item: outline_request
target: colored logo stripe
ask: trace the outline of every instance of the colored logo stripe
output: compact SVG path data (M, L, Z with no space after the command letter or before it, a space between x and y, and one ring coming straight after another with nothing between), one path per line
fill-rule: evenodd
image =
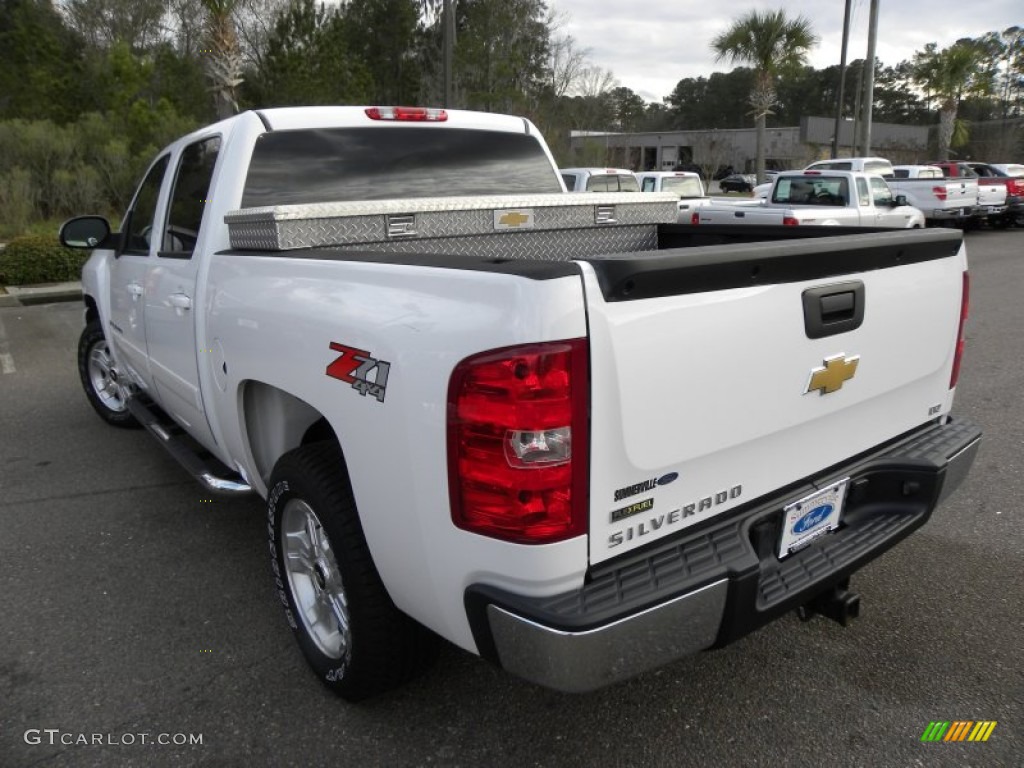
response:
M948 721L929 722L929 724L921 738L922 742L940 741L945 734L950 725Z
M951 742L973 741L978 742L988 741L997 723L996 721L931 721L920 738L921 742L936 742L940 741Z
M967 740L971 741L987 741L995 727L997 723L996 721L982 721L977 724Z
M970 721L954 721L951 726L944 739L944 741L963 741L973 723Z

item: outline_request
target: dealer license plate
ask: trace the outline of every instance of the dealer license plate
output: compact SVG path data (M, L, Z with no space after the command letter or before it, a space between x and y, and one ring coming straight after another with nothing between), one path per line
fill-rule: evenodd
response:
M780 558L786 557L794 551L806 545L816 538L837 528L840 523L849 477L785 506L783 510L783 529L778 552Z

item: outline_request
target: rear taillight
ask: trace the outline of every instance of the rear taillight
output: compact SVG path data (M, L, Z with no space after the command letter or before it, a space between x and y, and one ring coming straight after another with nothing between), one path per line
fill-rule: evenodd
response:
M1024 181L1016 178L1007 178L1008 193L1014 196L1024 196Z
M948 189L944 186L934 186L932 190L936 198L941 201L946 201L948 194Z
M801 223L799 221L796 217L788 216L783 216L783 226L797 226Z
M449 117L444 109L432 109L416 107L373 107L365 109L365 113L370 119L377 120L424 122L444 122Z
M950 388L956 387L960 371L965 342L965 326L969 313L969 274L965 271L963 274L963 281L962 298L959 323L953 364L950 382Z
M587 532L589 454L588 431L589 409L589 356L586 338L498 349L465 359L457 365L450 380L448 400L448 463L452 521L462 529L506 541L533 544L556 542Z
M699 225L700 221L700 216L698 211L694 211L691 216L691 225Z

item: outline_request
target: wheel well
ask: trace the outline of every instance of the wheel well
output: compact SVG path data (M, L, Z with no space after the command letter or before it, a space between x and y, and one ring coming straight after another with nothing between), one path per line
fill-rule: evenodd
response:
M301 445L324 440L339 442L337 435L325 418L318 410L304 401L274 386L258 381L246 381L242 390L242 406L245 429L250 451L260 476L266 484L278 459L285 453Z
M99 312L95 300L89 295L84 295L85 313L85 320L86 324L99 319Z

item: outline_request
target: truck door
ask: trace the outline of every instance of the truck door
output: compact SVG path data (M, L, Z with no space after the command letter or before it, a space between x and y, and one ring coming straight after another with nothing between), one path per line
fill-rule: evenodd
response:
M146 330L144 317L147 272L159 246L159 238L153 234L157 231L155 219L169 162L169 155L163 155L155 161L140 184L122 224L123 237L120 249L111 266L110 289L110 313L108 339L115 350L119 363L127 368L130 375L146 390L152 387L152 379L148 363Z
M160 249L151 261L147 282L149 286L145 322L151 372L159 400L165 411L188 429L192 436L209 447L215 444L206 416L200 390L198 357L207 351L198 348L196 317L201 308L195 305L198 262L197 244L202 240L204 214L214 168L220 145L220 136L208 136L185 146L176 158L176 169L161 230Z
M883 227L903 227L905 223L904 219L905 213L892 207L893 196L891 190L885 181L880 177L872 176L869 179L872 201L875 208L875 216L876 226Z

